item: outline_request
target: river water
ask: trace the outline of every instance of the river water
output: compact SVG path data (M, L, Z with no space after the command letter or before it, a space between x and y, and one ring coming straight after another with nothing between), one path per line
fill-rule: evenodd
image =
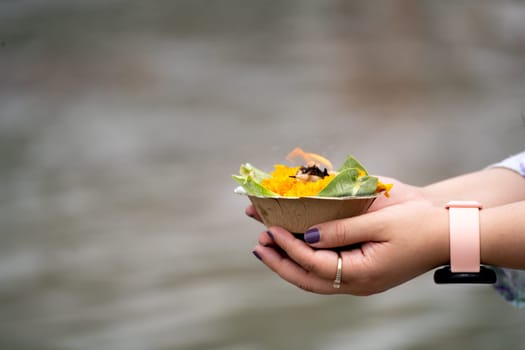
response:
M525 349L525 313L508 305L487 286L434 286L430 272L388 292L369 297L312 295L287 284L261 265L250 253L263 226L243 216L247 199L233 194L234 184L230 177L244 161L268 169L296 146L323 154L339 165L349 152L362 160L372 173L388 175L418 186L480 168L525 148L525 5L514 1L485 2L345 1L130 1L17 1L0 3L0 270L0 348L5 349L444 349Z

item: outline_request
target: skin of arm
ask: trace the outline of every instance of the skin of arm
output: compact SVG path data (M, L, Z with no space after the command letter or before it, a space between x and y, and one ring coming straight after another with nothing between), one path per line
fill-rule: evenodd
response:
M381 177L381 181L395 183L390 198L379 197L366 215L324 223L315 226L319 233L319 241L311 244L296 239L285 229L274 227L261 234L254 252L266 265L284 279L303 289L321 294L344 293L359 295L367 295L383 291L402 283L449 261L448 214L443 205L450 200L475 200L483 203L484 208L480 213L481 257L482 263L506 267L525 268L525 254L521 251L525 244L525 180L518 174L507 169L494 168L456 177L424 187L416 187L404 184L392 179ZM359 249L344 250L340 253L343 260L343 282L340 290L332 287L337 261L337 253L329 248L341 247L359 244ZM258 218L252 207L247 207L247 214Z
M502 205L518 201L525 200L525 179L519 174L511 170L503 168L493 168L463 175L435 183L422 188L423 196L431 200L435 205L442 206L451 199L458 200L475 200L483 204L485 208Z
M481 210L480 213L480 247L481 261L485 264L503 267L519 269L525 269L525 200L504 205Z

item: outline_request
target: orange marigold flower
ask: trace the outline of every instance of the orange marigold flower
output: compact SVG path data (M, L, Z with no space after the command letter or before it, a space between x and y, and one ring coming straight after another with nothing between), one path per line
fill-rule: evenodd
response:
M376 192L377 193L384 191L384 194L387 198L390 197L389 191L390 191L393 186L393 184L384 184L380 181L378 181Z
M334 175L330 175L316 181L304 181L294 178L300 168L301 167L289 167L285 165L278 164L274 166L275 170L271 173L272 177L263 180L262 185L269 190L282 196L294 197L315 196L333 179Z

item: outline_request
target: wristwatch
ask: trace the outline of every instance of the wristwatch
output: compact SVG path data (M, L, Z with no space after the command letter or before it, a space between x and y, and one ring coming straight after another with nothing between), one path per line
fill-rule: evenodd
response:
M434 274L434 280L437 284L460 283L473 283L492 284L496 282L496 276L494 271L484 266L480 265L480 244L479 221L479 210L483 207L480 203L473 201L450 201L445 206L449 212L450 252L450 265L436 270Z

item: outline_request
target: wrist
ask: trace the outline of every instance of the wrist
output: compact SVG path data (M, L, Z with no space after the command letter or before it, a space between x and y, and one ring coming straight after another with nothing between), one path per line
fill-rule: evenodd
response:
M435 233L434 235L436 240L435 245L437 253L437 258L435 267L444 265L449 264L450 260L450 245L449 224L448 211L442 206L438 207L436 206L434 217L435 219L434 221Z
M438 207L433 205L429 205L429 210L423 225L428 229L424 244L426 248L424 253L431 259L430 268L434 268L448 264L450 260L450 249L448 213L444 207Z

